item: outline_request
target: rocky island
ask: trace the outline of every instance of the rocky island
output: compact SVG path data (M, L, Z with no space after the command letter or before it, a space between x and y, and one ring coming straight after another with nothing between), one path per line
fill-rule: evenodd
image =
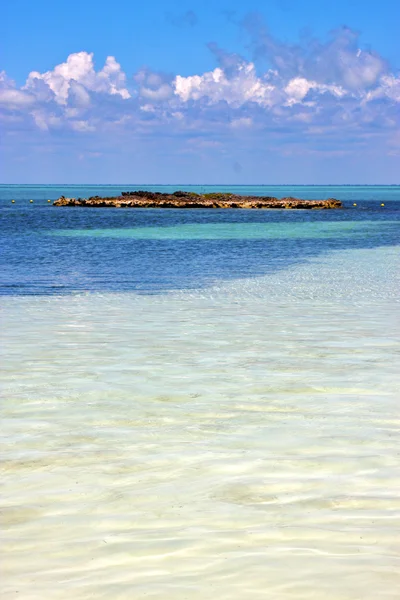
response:
M264 209L336 209L342 207L342 203L338 200L331 198L324 200L307 200L290 197L283 198L255 196L243 196L230 193L213 193L199 194L194 192L178 191L170 194L157 192L143 191L123 191L120 196L110 197L93 196L86 199L82 198L67 198L62 196L54 202L55 206L107 207L124 208L210 208Z

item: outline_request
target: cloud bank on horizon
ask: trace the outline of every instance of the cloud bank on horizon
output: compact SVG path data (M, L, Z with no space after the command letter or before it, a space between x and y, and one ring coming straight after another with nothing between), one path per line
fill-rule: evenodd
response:
M328 41L322 42L315 39L296 45L282 43L267 32L258 18L248 17L243 24L250 39L251 59L225 51L213 42L208 46L215 58L215 68L207 72L185 75L156 72L144 68L129 76L123 70L115 57L109 56L102 68L96 70L92 53L85 51L70 54L63 63L46 72L32 71L23 86L18 87L3 71L0 76L0 114L3 131L13 136L51 133L52 139L75 134L82 137L89 136L93 142L106 134L108 139L152 140L159 139L179 140L179 146L193 152L194 148L225 151L229 140L251 140L261 151L272 144L284 155L320 153L333 156L354 152L368 144L379 144L381 152L389 156L400 155L399 117L400 113L400 76L392 71L386 60L376 52L360 50L357 33L345 27L332 33Z

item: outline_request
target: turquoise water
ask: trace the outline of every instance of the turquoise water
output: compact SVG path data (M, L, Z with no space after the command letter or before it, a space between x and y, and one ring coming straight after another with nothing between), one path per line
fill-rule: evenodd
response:
M68 197L87 197L95 195L110 196L119 194L123 191L128 191L138 189L161 192L171 192L182 189L202 193L208 193L216 191L237 193L243 195L253 195L282 197L289 196L311 199L334 197L346 201L369 201L373 200L386 201L400 200L400 185L377 186L350 185L300 185L296 186L268 185L256 185L248 186L232 185L194 185L190 186L184 185L141 185L131 183L119 185L0 185L1 199L35 199L39 200L56 199L61 195Z
M2 186L0 200L2 223L2 432L0 449L3 487L1 501L3 575L0 585L2 598L79 600L111 598L171 600L221 598L240 600L244 598L354 600L397 599L400 587L399 432L398 380L399 332L399 187L341 188L334 194L349 207L342 211L178 211L54 208L46 200L62 193L58 188L12 188L16 203L11 206L9 187ZM282 195L306 193L282 190Z
M325 211L249 210L189 210L123 209L54 207L49 200L64 194L84 197L93 194L106 195L134 187L130 186L112 187L0 186L0 213L2 219L0 295L53 295L77 293L112 292L163 293L175 290L205 288L218 282L270 274L336 250L380 247L399 243L400 187L284 187L228 188L242 193L284 196L291 194L302 197L327 198L335 194L343 203L346 209ZM162 191L173 191L174 186L162 187ZM218 188L208 186L203 191L211 191Z
M374 233L379 232L392 226L398 227L398 222L386 220L384 222L366 221L325 222L291 223L280 222L268 223L206 223L156 227L145 227L114 229L107 228L97 229L63 229L56 231L55 235L71 237L79 236L111 238L119 239L124 238L163 240L210 240L259 239L268 240L277 238L286 240L308 238L318 239L328 237L332 238L352 236L367 236Z

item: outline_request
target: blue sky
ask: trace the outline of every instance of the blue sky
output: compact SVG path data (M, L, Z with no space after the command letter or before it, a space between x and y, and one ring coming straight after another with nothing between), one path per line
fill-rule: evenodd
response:
M340 0L322 3L311 0L187 1L115 2L19 0L5 6L0 32L3 47L0 84L1 152L1 181L11 183L283 183L399 183L400 161L400 38L398 34L400 3L393 0Z

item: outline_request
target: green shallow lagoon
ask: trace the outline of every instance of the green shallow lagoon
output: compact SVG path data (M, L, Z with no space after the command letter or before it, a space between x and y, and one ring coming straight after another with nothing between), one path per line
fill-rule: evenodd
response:
M327 237L335 238L339 236L358 235L366 235L381 231L383 227L398 226L398 221L387 221L383 223L374 221L348 221L325 222L275 223L207 223L185 224L175 226L122 228L82 229L68 229L58 230L52 233L57 236L78 237L82 236L112 238L120 239L127 238L147 240L186 240L275 239L303 239Z

